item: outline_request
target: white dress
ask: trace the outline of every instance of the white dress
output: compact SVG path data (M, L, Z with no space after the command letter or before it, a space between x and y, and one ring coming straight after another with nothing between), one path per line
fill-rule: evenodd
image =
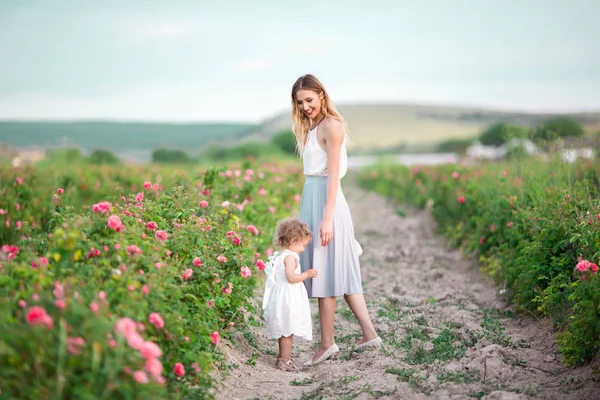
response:
M264 334L267 339L275 339L292 335L312 341L312 324L310 306L307 292L303 282L289 283L286 278L284 260L286 256L290 255L294 257L298 263L294 273L300 274L301 270L298 254L289 250L274 253L269 259L265 272L267 276L263 301L264 318L266 323Z

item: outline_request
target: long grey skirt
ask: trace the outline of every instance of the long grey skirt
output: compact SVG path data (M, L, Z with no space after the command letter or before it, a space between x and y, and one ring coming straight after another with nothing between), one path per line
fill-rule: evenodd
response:
M326 247L321 246L320 227L326 204L327 190L327 176L306 176L306 180L303 188L300 212L300 220L308 225L312 232L312 239L300 255L301 268L303 272L312 268L317 269L318 277L304 281L309 298L320 298L353 294L363 293L359 257L361 250L355 239L353 223L348 205L340 185L338 188L332 221L333 225L333 239Z

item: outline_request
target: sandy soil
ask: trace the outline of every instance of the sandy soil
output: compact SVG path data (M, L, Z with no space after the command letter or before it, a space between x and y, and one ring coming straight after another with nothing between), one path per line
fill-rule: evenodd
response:
M458 251L450 249L444 239L434 233L435 225L427 210L406 210L406 216L400 216L395 205L378 195L361 190L346 178L344 188L355 223L356 236L365 251L361 257L365 296L377 330L385 343L380 349L357 352L352 349L361 337L359 326L343 299L338 300L336 323L336 340L341 349L337 358L295 373L287 373L274 368L277 342L264 340L258 327L252 336L238 335L235 343L222 343L229 367L228 377L219 389L217 399L417 399L600 399L599 362L576 369L568 369L561 364L549 322L513 313L503 302L498 288L484 278L473 261L465 260ZM299 365L309 358L318 344L318 308L313 300L315 339L312 343L295 340L293 356Z

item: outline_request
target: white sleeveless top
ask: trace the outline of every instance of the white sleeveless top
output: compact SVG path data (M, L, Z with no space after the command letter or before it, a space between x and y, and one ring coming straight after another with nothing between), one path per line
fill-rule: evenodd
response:
M309 132L306 144L303 153L304 175L322 176L327 176L327 154L318 142L317 135L317 126L311 130ZM346 174L347 170L347 151L344 137L344 140L341 145L340 156L339 175L339 179L343 178Z

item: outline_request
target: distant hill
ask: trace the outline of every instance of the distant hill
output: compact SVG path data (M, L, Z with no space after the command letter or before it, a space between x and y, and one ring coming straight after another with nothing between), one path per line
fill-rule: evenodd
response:
M15 121L0 121L0 143L6 143L14 147L23 148L49 148L66 146L80 148L87 153L99 148L113 150L123 158L146 161L154 149L162 147L182 149L196 154L210 139L221 141L238 139L249 134L257 126L252 124L228 123L195 123L185 124L163 123L144 123L96 121L66 122L41 121L37 122Z
M350 137L354 147L360 149L379 148L405 144L411 146L417 146L436 143L443 140L475 137L490 124L498 122L528 126L535 126L557 114L513 112L472 108L401 104L341 104L336 107L347 121ZM286 110L258 126L243 140L266 140L278 132L291 129L292 122L290 112ZM600 130L600 112L584 113L567 114L582 124L589 130Z
M229 123L143 123L100 121L62 122L40 122L0 121L0 142L19 148L46 148L60 146L78 147L87 152L100 148L112 150L125 160L147 162L154 149L161 147L182 149L194 156L209 145L234 146L245 141L266 141L281 131L291 129L292 120L288 109L259 124ZM427 149L443 140L475 137L490 124L498 122L528 126L535 126L556 114L531 113L503 111L476 108L405 104L339 104L338 109L347 121L352 145L351 150L364 152L403 145L412 149ZM566 114L582 124L588 131L600 131L600 112Z

